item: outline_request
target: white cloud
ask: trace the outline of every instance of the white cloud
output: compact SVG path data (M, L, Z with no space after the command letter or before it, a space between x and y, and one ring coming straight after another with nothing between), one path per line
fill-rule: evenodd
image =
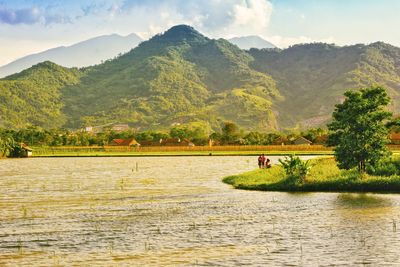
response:
M269 36L268 32L273 6L269 0L210 0L204 1L192 0L82 0L82 4L67 8L68 5L57 5L28 8L12 9L4 7L0 8L0 20L4 20L0 28L0 36L7 37L9 42L0 42L0 63L9 62L33 52L38 52L49 48L49 43L55 46L68 45L90 38L101 35L114 33L125 35L135 32L144 39L148 38L178 24L189 24L208 36L215 38L251 35L259 35L278 46L283 48L293 44L325 40L315 40L303 36L297 37ZM324 41L332 42L334 38L329 38ZM15 10L22 10L18 15ZM24 18L22 14L30 15Z
M158 1L126 1L120 7L120 12L119 17L126 19L129 17L141 18L147 25L147 31L151 33L154 28L165 30L171 26L178 24L188 24L193 26L202 32L212 37L226 37L238 35L260 34L265 34L269 23L272 11L272 4L267 0L229 0L225 1L219 0L210 0L201 2L196 0L160 0ZM146 31L142 27L141 32ZM145 17L141 15L145 13Z
M232 34L235 34L235 30L240 32L247 31L245 32L251 31L251 34L262 34L267 29L270 19L272 12L272 6L270 2L263 0L249 0L244 3L234 5L234 19L232 27Z

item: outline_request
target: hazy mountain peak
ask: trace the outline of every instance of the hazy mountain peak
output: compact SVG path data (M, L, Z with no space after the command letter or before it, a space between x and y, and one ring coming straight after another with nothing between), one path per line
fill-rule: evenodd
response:
M257 35L249 35L251 36L235 37L227 40L229 41L242 49L248 50L251 48L256 48L260 49L265 48L276 48L276 46Z
M101 62L112 58L129 51L138 45L143 40L135 34L131 34L127 36L123 36L116 34L107 35L99 36L68 46L62 46L50 49L39 53L26 56L16 60L4 66L0 67L0 78L19 72L43 61L51 61L59 65L67 67L84 67L101 63Z

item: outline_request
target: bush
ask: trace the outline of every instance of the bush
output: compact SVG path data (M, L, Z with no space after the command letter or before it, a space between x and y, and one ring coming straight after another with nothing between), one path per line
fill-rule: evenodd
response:
M367 170L368 173L374 175L381 176L385 176L400 175L400 157L396 157L398 158L392 158L379 161L374 167L370 166Z
M301 183L305 182L306 177L309 172L311 168L311 166L309 166L309 161L302 161L299 157L292 155L288 156L290 157L285 157L285 160L278 159L284 169L287 176L288 176L295 179L295 181L297 181Z

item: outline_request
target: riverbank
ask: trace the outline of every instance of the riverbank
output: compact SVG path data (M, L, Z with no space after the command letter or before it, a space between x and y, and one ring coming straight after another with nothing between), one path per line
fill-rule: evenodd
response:
M283 169L280 165L276 165L269 169L259 169L241 174L225 177L222 181L238 189L269 191L302 192L368 192L391 193L400 193L400 175L384 176L377 176L364 174L361 178L356 170L339 170L333 158L321 158L311 160L311 168L310 172L307 176L305 183L298 183L292 178L286 176Z
M268 151L264 152L254 151L185 151L165 152L159 151L161 152L59 152L55 153L35 154L32 156L37 158L44 157L153 157L176 156L176 157L183 156L257 156L261 153L265 153L271 156L281 156L293 154L307 156L317 156L332 155L332 152L326 151Z
M300 146L290 146L216 146L210 147L206 146L186 147L110 147L33 147L33 157L122 157L165 156L256 156L262 153L269 155L276 155L276 156L292 154L301 155L332 155L332 149L320 145L306 146L298 145Z

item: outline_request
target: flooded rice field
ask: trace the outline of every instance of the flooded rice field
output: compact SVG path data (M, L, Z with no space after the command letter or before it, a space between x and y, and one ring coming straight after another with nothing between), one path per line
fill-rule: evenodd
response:
M0 160L0 266L233 266L237 265L272 266L334 266L338 265L365 266L400 266L400 196L396 195L316 193L298 194L246 191L236 190L220 182L224 176L254 169L256 165L256 157L166 157L144 158L56 158Z

